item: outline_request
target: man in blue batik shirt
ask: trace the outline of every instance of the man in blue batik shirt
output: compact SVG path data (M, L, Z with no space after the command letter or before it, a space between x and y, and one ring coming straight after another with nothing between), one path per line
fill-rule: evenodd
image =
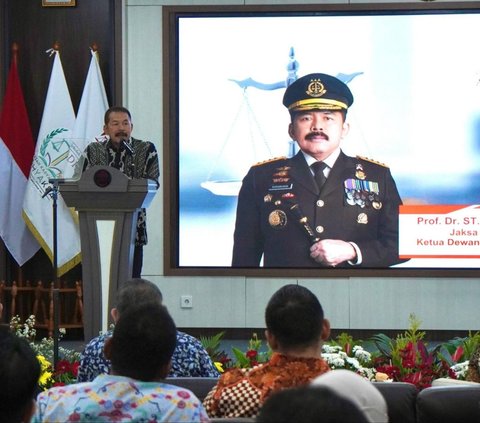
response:
M171 368L168 377L218 377L219 373L207 352L199 340L185 333L177 331L177 340L171 363ZM144 279L137 278L126 282L117 293L117 306L111 310L113 321L117 322L120 315L133 305L137 305L145 303L162 303L163 297L157 286L151 282ZM111 330L92 339L86 346L81 355L77 378L78 382L92 381L95 377L101 374L110 373L111 364L104 354L105 341L113 334Z

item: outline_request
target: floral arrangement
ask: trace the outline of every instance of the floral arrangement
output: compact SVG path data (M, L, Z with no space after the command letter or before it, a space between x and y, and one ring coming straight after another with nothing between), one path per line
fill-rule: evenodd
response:
M249 342L247 351L244 354L240 349L236 348L232 348L232 351L236 359L235 367L246 368L250 368L262 363L266 362L270 359L272 352L269 348L267 351L261 352L260 350L262 345L262 341L258 339L257 333L253 333L253 335Z
M331 369L346 369L354 371L369 380L375 380L377 371L372 364L372 354L361 345L362 341L354 341L352 337L345 333L341 333L336 339L336 341L330 341L322 346L322 356L327 362Z
M39 387L44 390L54 386L61 386L77 382L76 381L80 357L80 353L59 346L58 352L61 359L55 364L57 365L53 369L54 355L54 342L53 338L43 338L39 343L35 342L36 333L35 324L35 316L31 315L22 325L19 315L11 318L10 325L11 330L18 336L26 339L37 355L41 368L41 372L39 380ZM65 330L60 328L60 337L65 334Z
M372 339L378 350L374 363L375 371L385 373L391 381L409 382L421 389L431 386L434 379L448 377L457 379L462 377L462 373L457 366L465 351L461 345L457 346L452 356L446 344L440 344L430 350L424 340L425 332L419 330L420 322L415 315L410 315L409 319L410 323L409 329L402 334L397 335L395 339L390 338L383 334L375 335Z
M228 368L232 367L232 361L226 353L226 352L220 349L220 342L226 332L220 332L215 335L210 337L206 336L199 337L201 343L211 358L219 372L222 373Z
M466 380L472 367L470 360L473 356L475 360L476 368L480 368L480 331L474 334L470 333L468 337L455 339L435 346L431 349L425 339L425 332L419 330L421 322L412 314L409 318L409 328L395 337L391 338L382 333L375 335L367 341L355 340L349 335L345 333L340 334L336 339L325 343L322 347L322 356L328 363L331 369L345 369L353 371L372 381L382 381L389 382L398 381L412 383L420 390L430 386L434 379L445 377L460 380ZM220 344L224 331L212 337L200 339L213 359L221 372L227 371L231 368L249 368L268 361L271 355L271 350L261 352L262 342L254 332L245 352L237 348L232 348L233 359L229 359L225 351L220 351Z
M419 329L421 322L412 314L409 318L409 328L392 339L382 333L375 335L368 341L356 340L346 333L340 334L336 339L325 343L322 347L322 355L332 369L345 369L353 371L372 381L399 381L412 383L420 390L432 385L433 380L446 377L459 380L469 380L480 381L480 332L474 333L464 338L457 338L430 348L425 339L425 332ZM53 369L54 342L52 338L44 338L36 343L35 317L31 315L23 324L17 315L11 319L10 326L17 336L27 339L35 352L41 365L41 376L38 384L43 390L51 387L75 383L79 364L80 353L59 346L59 360ZM261 339L254 333L245 351L233 347L231 355L220 349L224 331L210 337L200 337L201 342L221 373L233 368L250 368L269 361L272 353L268 346L264 347ZM473 369L477 379L471 379ZM60 336L66 333L61 328Z

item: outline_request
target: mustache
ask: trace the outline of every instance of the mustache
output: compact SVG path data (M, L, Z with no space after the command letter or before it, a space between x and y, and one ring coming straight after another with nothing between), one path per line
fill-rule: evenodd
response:
M329 138L327 134L326 134L322 131L315 131L317 132L312 132L306 135L305 137L307 140L312 139L315 137L321 136L322 137L328 141Z
M119 132L115 133L115 136L118 137L122 137L126 138L127 136L127 134L126 133L122 131L123 132Z

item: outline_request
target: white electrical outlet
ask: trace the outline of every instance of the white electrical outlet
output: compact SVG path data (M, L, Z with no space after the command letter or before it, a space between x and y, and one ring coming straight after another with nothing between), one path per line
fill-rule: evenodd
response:
M181 308L192 308L193 306L193 299L192 295L182 295L181 298Z

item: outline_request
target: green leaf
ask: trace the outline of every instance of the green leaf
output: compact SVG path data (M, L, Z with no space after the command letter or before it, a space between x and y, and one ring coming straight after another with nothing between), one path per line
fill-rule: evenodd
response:
M205 349L214 362L222 352L219 351L221 340L226 332L223 331L209 337L200 337L199 339L202 345Z
M375 345L381 353L382 354L387 357L390 358L392 357L392 351L394 347L394 342L391 338L386 335L382 333L372 336L371 340L373 341Z
M232 351L236 359L237 365L237 367L244 368L245 368L249 367L250 363L250 361L240 349L233 347L232 346Z

